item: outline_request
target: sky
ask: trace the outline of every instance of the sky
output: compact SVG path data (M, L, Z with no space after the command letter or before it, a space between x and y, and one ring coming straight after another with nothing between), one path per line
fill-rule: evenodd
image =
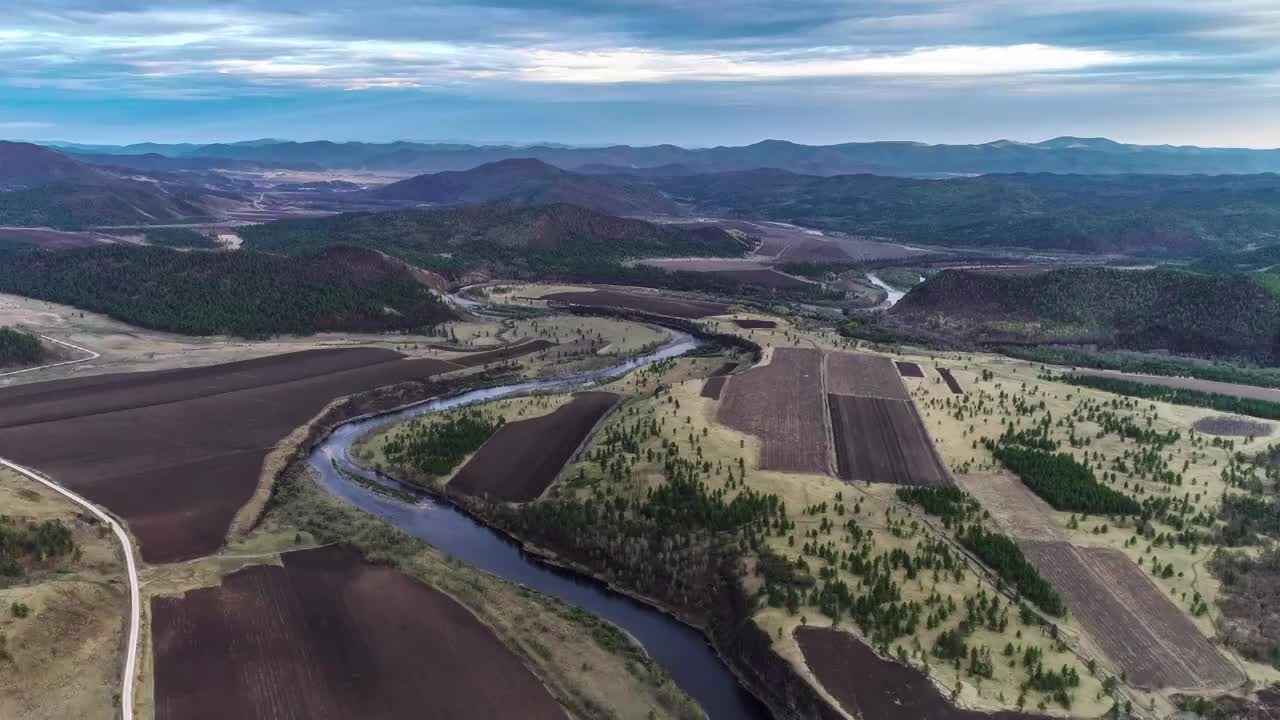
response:
M1245 147L1280 147L1280 0L792 0L784 3L761 0L439 0L43 0L7 4L0 26L0 138L96 143L233 141L254 138L600 144L740 145L770 138L813 144L876 140L970 143L1004 139L1034 141L1062 135L1109 137L1126 142Z

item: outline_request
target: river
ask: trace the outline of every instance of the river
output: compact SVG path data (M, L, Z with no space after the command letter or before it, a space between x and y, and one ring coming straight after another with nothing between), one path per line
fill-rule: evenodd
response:
M711 720L763 720L770 717L768 710L739 683L702 634L665 613L619 593L590 578L540 562L504 536L475 521L460 510L396 483L398 489L411 492L415 502L404 502L374 490L344 475L348 472L369 482L385 485L395 482L353 464L349 454L352 444L373 427L455 407L535 391L569 391L593 386L666 358L678 357L696 348L700 342L682 333L674 333L675 338L658 350L607 369L571 378L531 381L473 391L450 398L429 401L401 410L340 425L307 458L324 488L334 496L375 515L466 564L595 613L627 631L701 708Z
M874 285L886 291L887 295L886 300L874 309L878 310L886 310L892 307L905 296L905 292L895 289L886 283L873 273L867 273L868 280Z

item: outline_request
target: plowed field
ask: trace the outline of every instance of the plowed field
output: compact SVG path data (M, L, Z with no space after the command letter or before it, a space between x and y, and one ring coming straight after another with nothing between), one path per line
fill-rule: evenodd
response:
M151 601L155 676L155 715L158 720L362 718L442 718L473 720L511 717L564 720L565 713L536 678L483 624L449 597L389 569L367 565L353 552L335 546L284 554L282 566L252 566L226 577L221 586L191 590L181 597L156 597Z
M902 361L894 362L901 376L905 377L924 378L924 372L917 363Z
M913 405L908 401L837 395L828 395L840 477L847 480L914 485L950 485L951 481Z
M263 458L276 444L335 398L455 369L458 365L431 359L407 360L390 351L355 349L292 353L242 362L180 370L101 376L0 389L0 455L40 470L123 517L139 542L143 559L149 562L170 562L212 553L221 545L232 518L256 490Z
M828 469L829 443L821 385L823 355L815 350L779 348L774 350L771 363L731 376L724 390L718 412L718 421L730 427L759 437L762 442L760 464L763 469L824 474Z
M450 487L467 494L512 502L527 502L538 498L554 479L598 421L617 403L620 396L605 392L584 392L574 396L573 400L548 415L504 424L481 448L450 482Z
M1140 568L1120 551L1112 549L1075 547L1065 543L1022 540L1020 544L1027 557L1064 598L1070 611L1105 654L1125 670L1129 683L1148 688L1166 687L1188 689L1232 686L1244 680L1243 676L1165 595L1145 576Z
M887 358L877 356L851 353L833 352L827 356L827 374L828 392L839 395L851 395L902 400L908 400L909 396L905 387L893 362Z
M823 686L848 713L865 720L1036 720L1037 716L1013 712L1003 712L991 714L957 708L948 701L931 681L920 671L880 657L858 639L846 632L822 628L802 627L797 629L796 636L806 663Z
M564 292L545 295L542 299L548 301L600 307L616 307L681 318L694 319L726 313L728 306L716 303L688 300L656 294L626 292L607 290L584 292Z
M945 368L939 368L938 371L941 377L953 394L963 394L964 392L962 387L955 378L949 369Z

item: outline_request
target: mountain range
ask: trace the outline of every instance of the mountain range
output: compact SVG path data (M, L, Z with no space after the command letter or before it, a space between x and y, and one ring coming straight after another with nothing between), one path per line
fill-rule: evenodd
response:
M296 142L266 139L225 144L143 144L114 146L50 143L66 152L97 157L156 154L168 157L196 159L205 168L232 161L287 168L359 169L418 173L469 169L489 163L516 158L534 158L563 169L589 168L592 172L641 173L664 165L700 173L775 168L810 175L858 174L940 177L992 173L1039 172L1093 174L1141 173L1148 174L1242 174L1280 171L1280 150L1125 144L1103 138L1060 137L1034 144L1005 140L973 145L933 145L916 142L869 142L814 146L772 139L739 147L683 148L676 145L588 147L567 147L555 145L503 146L403 142L381 143L314 141Z

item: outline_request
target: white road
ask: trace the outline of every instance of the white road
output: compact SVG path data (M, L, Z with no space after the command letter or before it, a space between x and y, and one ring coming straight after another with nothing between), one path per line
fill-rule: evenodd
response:
M140 589L133 548L129 536L115 519L79 495L59 485L36 471L29 469L0 457L0 466L4 466L50 488L91 512L112 529L119 541L125 557L130 588L130 617L128 642L122 679L121 700L122 720L132 720L134 705L133 696L137 649L140 630Z
M63 341L55 339L44 335L39 336L48 341L82 352L87 353L88 356L72 360L18 370L0 373L0 377L4 377L9 376L80 363L93 360L99 358L100 354L82 347Z

